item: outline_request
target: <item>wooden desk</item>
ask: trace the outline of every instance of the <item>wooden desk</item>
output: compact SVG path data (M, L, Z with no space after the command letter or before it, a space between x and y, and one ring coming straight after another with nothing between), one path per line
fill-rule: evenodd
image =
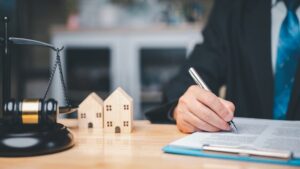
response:
M72 149L55 154L23 158L0 158L0 169L40 169L44 168L49 169L57 169L61 168L66 169L83 169L106 168L112 169L115 168L141 169L146 168L154 168L159 169L170 168L175 169L179 168L214 169L271 169L294 168L292 167L280 166L265 164L260 164L234 161L213 159L178 155L166 154L161 151L161 148L172 141L185 136L177 130L175 125L153 125L146 121L136 121L134 124L134 130L132 134L124 134L120 135L116 134L102 134L101 130L79 130L75 128L72 128L76 140L76 144Z

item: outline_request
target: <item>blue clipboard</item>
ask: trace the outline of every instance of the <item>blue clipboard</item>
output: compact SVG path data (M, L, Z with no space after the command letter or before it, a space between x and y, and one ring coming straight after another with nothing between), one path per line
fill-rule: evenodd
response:
M162 148L162 150L166 153L174 154L185 155L194 156L212 158L216 158L228 160L233 160L251 162L262 163L266 163L282 165L296 166L300 166L300 158L295 158L286 160L276 159L267 158L251 156L241 156L230 154L209 153L208 152L196 149L193 149L183 148L175 146L168 145Z

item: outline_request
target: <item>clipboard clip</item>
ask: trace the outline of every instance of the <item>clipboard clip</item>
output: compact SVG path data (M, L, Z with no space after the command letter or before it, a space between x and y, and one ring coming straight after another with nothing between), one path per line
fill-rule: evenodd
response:
M226 146L214 145L204 144L202 148L203 151L207 151L219 153L227 153L236 155L241 156L246 156L251 157L251 156L255 157L272 158L285 160L289 160L293 158L293 153L289 151L262 150L248 148L244 148L232 146Z

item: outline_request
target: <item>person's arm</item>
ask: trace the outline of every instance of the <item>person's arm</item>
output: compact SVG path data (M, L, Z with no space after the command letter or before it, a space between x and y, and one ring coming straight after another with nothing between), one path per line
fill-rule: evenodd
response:
M156 113L165 114L160 116L170 121L169 116L171 115L175 119L179 129L184 132L192 132L198 130L212 131L227 130L230 128L226 122L232 119L234 108L233 104L218 97L214 94L218 93L220 86L226 83L226 76L227 66L230 61L228 54L228 48L226 45L229 38L226 32L228 24L230 21L230 15L231 5L232 1L219 0L215 2L208 24L203 32L204 42L203 44L197 44L194 49L188 60L182 67L178 76L177 76L168 83L164 91L169 105L167 106L163 106ZM201 89L197 86L193 86L194 82L188 73L188 69L192 66L196 69L204 80L209 86L213 93L207 92ZM146 114L152 119L150 113ZM173 104L169 104L172 100Z
M173 112L173 117L176 121L177 127L182 131L188 133L196 131L209 131L230 130L230 127L227 122L232 120L235 107L231 102L221 99L216 95L222 85L226 83L226 77L227 67L230 61L228 54L229 47L227 45L230 38L226 31L230 23L230 18L231 2L229 2L220 0L215 2L208 25L203 32L204 43L196 46L191 56L181 70L181 75L175 78L170 84L185 82L182 89L186 90L185 92L181 93L179 97L174 95L174 91L178 90L179 86L173 86L173 89L167 89L167 97L172 99L172 97L178 97L178 103ZM188 74L188 68L191 66L195 67L201 76L211 89L213 93L204 90L193 84L194 84L191 78Z

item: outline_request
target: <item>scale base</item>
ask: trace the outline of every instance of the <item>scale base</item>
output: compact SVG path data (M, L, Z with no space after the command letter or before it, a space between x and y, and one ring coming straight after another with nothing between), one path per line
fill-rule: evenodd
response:
M45 127L28 126L21 128L17 128L13 129L3 126L5 125L0 125L0 157L18 157L33 156L54 153L62 151L71 148L74 144L73 134L68 130L68 128L61 124L54 124L56 125Z

